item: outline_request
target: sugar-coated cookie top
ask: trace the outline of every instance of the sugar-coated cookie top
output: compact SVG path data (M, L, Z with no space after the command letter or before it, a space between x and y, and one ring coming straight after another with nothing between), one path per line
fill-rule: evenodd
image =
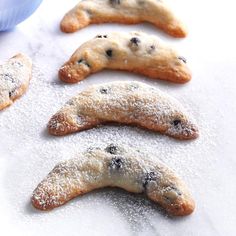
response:
M138 193L145 193L151 199L159 203L170 213L176 215L183 215L190 214L194 208L194 203L188 190L184 183L179 178L175 173L158 160L153 160L146 154L128 147L122 147L114 144L110 144L105 149L97 148L89 149L84 153L79 155L75 158L59 163L38 186L33 193L32 201L34 206L42 210L48 210L61 205L68 201L72 198L95 189L110 186L119 187L131 192Z
M116 81L116 82L94 85L81 92L76 96L69 100L49 122L49 130L57 132L67 129L68 126L73 125L78 130L83 128L91 123L96 124L110 122L116 122L130 124L136 124L146 128L166 134L176 138L187 139L196 138L198 135L198 129L193 118L187 113L183 107L177 100L162 92L158 89L140 82L130 81ZM60 114L66 118L60 121L58 118Z

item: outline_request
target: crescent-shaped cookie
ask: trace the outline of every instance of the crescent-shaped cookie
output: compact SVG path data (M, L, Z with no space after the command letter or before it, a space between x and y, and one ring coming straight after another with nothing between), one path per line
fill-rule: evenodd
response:
M133 72L148 76L153 79L160 79L178 83L187 83L191 78L191 73L186 63L186 59L173 49L165 44L155 36L146 34L141 32L132 32L128 33L111 33L107 35L98 35L93 39L88 41L80 46L66 63L59 69L59 78L63 81L70 83L75 83L84 79L89 75L105 69L122 70Z
M37 187L34 191L32 197L32 203L35 208L42 210L50 210L64 204L73 198L99 188L108 187L118 187L134 193L145 193L148 198L159 204L171 215L181 216L189 214L193 212L195 205L193 200L187 188L183 182L175 173L159 161L150 160L150 157L140 151L111 144L104 149L99 148L91 149L75 158L59 163Z
M91 24L114 22L126 24L135 24L143 22L148 22L153 24L160 29L171 35L175 37L184 37L188 34L184 26L180 21L173 13L170 8L165 2L164 0L87 0L85 1L80 1L78 5L77 5L65 15L61 22L61 31L68 33L74 32Z
M1 65L0 66L0 110L4 109L5 107L9 106L18 98L24 94L28 87L32 74L32 64L31 60L28 56L21 54L17 54L6 62L5 64Z
M133 124L180 139L193 139L198 137L198 129L195 123L178 101L157 89L143 83L131 81L127 82L121 81L102 84L94 85L81 92L66 103L50 120L48 124L49 133L53 135L63 135L95 127L101 124L112 122L117 122L127 124Z

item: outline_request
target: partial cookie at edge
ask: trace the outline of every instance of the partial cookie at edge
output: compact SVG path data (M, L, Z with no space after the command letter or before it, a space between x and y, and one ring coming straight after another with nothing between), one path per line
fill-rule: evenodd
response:
M31 59L27 56L23 54L17 54L6 62L5 64L1 65L0 66L0 111L8 106L9 106L17 99L23 95L27 89L29 85L29 82L32 76L32 63Z

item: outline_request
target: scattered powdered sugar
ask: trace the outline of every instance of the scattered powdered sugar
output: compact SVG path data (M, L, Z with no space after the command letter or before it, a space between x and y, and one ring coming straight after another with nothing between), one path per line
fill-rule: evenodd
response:
M210 168L211 162L205 153L210 154L216 144L216 138L213 132L216 128L214 122L208 123L206 114L202 114L194 100L189 99L189 95L183 93L178 97L197 119L201 136L195 141L179 141L160 134L135 127L120 125L106 125L85 131L62 137L56 137L48 135L46 128L47 123L53 114L72 97L87 86L85 82L75 86L61 83L48 81L47 73L34 66L33 77L29 89L24 96L9 108L0 113L0 132L5 135L5 148L8 154L4 184L4 194L9 206L8 210L12 212L13 218L21 217L21 221L32 225L38 230L42 230L45 223L56 221L62 217L65 222L72 222L76 225L80 221L86 228L90 226L89 219L98 218L101 213L105 219L117 221L133 233L139 233L145 228L151 231L155 227L151 223L154 218L163 219L155 204L149 201L145 197L128 193L121 190L106 189L93 192L77 198L64 206L50 212L42 213L33 209L30 204L30 198L33 191L38 184L53 168L60 161L76 157L76 153L80 153L91 147L104 147L111 143L138 148L161 160L180 175L195 195L199 189L195 186L205 170L204 166ZM94 223L95 230L101 222L97 219ZM167 86L163 87L168 93L171 89ZM109 223L111 224L105 226L112 230L113 224Z

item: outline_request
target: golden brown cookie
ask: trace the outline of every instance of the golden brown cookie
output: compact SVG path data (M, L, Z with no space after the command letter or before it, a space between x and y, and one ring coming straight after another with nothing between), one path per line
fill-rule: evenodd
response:
M123 70L142 74L154 79L160 79L178 83L183 83L188 82L191 78L191 73L186 64L186 59L174 50L165 44L155 36L139 32L133 32L129 33L113 33L106 35L99 35L95 38L86 42L78 48L69 60L69 61L64 64L59 71L59 78L64 81L70 83L75 83L84 79L89 75L105 69L119 70Z
M149 155L142 153L138 150L134 150L129 147L122 147L111 144L104 149L100 148L90 149L76 158L59 163L37 187L34 191L32 197L32 203L35 208L42 210L50 210L64 204L73 198L99 188L108 187L118 187L134 193L145 193L148 198L161 205L170 215L181 216L187 215L193 212L195 205L193 200L186 186L180 178L171 170L158 160L151 160Z
M48 130L50 134L59 136L92 128L104 123L117 122L127 124L136 125L171 136L178 139L193 139L198 137L198 129L195 123L178 101L157 89L146 84L132 81L125 82L123 81L118 81L116 82L101 84L92 86L81 92L66 103L50 120L48 124Z
M17 54L17 55L8 60L5 64L1 65L0 66L0 110L4 109L5 107L9 106L18 98L24 94L28 87L32 74L32 64L31 60L28 56L21 54Z
M184 26L180 21L173 13L170 8L165 2L164 0L87 0L85 1L81 1L71 10L66 14L61 22L61 31L69 33L74 32L80 29L85 27L90 24L95 24L111 22L115 22L125 24L135 24L143 22L148 22L153 24L160 29L171 35L175 37L184 37L188 34Z

